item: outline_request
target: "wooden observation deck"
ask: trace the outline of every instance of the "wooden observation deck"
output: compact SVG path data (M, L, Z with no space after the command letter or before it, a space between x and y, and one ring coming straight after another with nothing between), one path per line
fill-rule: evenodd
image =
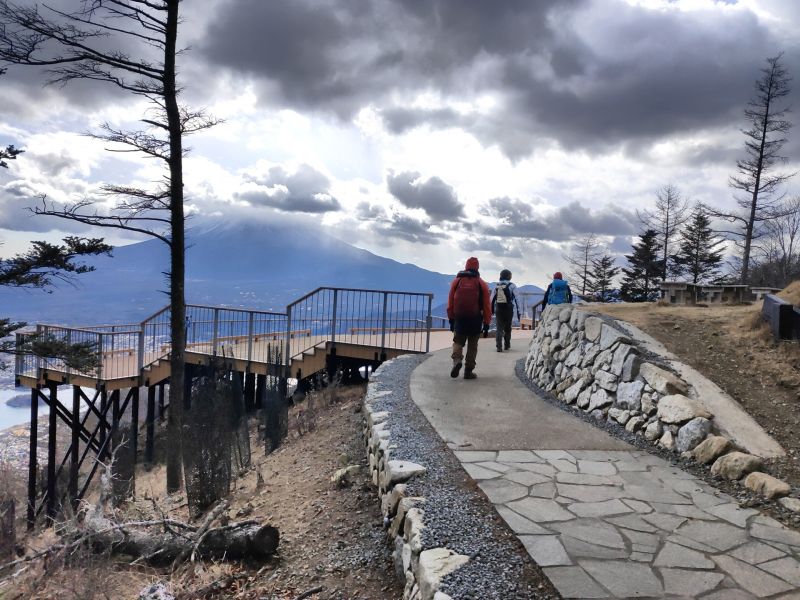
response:
M59 360L20 354L15 359L15 384L31 388L31 427L27 517L29 527L33 527L37 515L45 509L52 520L66 500L75 507L87 490L99 463L108 457L118 433L127 426L134 465L138 458L140 388L147 388L144 461L150 463L153 459L156 412L162 416L166 406L164 389L170 378L170 310L168 306L138 324L76 327L36 324L36 332L17 333L17 345L22 348L29 335L45 336L73 344L85 343L96 351L98 367L91 371L75 371ZM321 287L289 304L284 312L276 312L197 305L186 306L186 382L190 385L195 365L206 365L223 358L227 369L241 376L245 408L250 412L262 408L268 421L278 412L286 413L286 380L296 378L299 386L320 372L341 370L352 374L403 354L428 352L431 348L432 322L441 318L431 316L433 294L361 289ZM40 398L50 407L45 490L37 503L38 406ZM58 461L56 441L59 420L69 428L72 440L65 454ZM59 400L58 386L72 385L71 402ZM69 472L66 493L57 490L57 483L63 472ZM97 457L88 469L82 468L89 455ZM122 423L122 416L130 414L129 425ZM86 387L96 391L87 395Z

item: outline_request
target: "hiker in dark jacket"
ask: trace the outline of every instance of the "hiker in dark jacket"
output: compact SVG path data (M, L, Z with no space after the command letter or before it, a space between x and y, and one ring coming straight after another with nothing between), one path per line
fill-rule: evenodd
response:
M488 286L479 273L479 260L472 256L466 261L465 270L461 271L451 283L448 299L447 313L450 324L450 329L454 332L452 358L453 364L450 374L453 378L458 377L463 360L465 364L464 379L476 379L474 371L476 364L477 348L481 330L487 337L491 316L491 306ZM463 350L465 343L467 347L466 358L464 359Z
M572 302L572 293L566 281L564 280L561 272L556 272L553 276L553 280L546 290L542 303L542 310L549 304L568 304Z
M503 269L500 274L500 280L495 286L492 299L492 311L496 318L496 348L498 352L510 349L511 331L515 306L518 321L520 318L520 311L516 295L516 286L511 281L512 273L507 269Z

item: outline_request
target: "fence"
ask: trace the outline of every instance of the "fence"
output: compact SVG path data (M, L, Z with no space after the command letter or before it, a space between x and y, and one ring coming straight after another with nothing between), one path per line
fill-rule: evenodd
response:
M397 349L412 352L428 352L430 344L432 294L361 289L322 287L288 305L286 313L188 304L186 308L186 351L215 356L220 355L249 362L270 363L278 350L288 368L292 359L323 342L369 346L380 350ZM138 324L94 326L75 328L52 325L37 325L36 332L17 333L17 347L22 348L32 340L50 339L67 344L83 343L97 354L99 365L90 372L76 371L61 359L38 356L31 353L19 353L16 358L15 375L39 379L43 370L68 375L80 375L99 380L138 378L143 368L169 356L171 349L171 312L167 306Z

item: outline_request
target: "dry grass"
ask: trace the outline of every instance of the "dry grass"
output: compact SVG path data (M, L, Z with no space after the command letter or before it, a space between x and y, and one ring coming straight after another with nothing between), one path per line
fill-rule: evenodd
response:
M790 284L780 292L777 295L788 302L796 305L800 305L800 280L796 280Z

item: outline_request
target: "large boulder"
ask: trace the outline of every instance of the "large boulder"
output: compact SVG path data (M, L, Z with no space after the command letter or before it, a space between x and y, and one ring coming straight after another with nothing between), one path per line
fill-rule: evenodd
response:
M600 387L610 392L613 392L617 390L617 382L618 378L612 373L600 369L595 375L595 381L598 385Z
M611 348L616 342L624 343L630 341L628 337L622 332L607 324L603 324L601 328L600 341L600 346L603 350Z
M732 452L719 457L712 466L711 471L712 476L719 476L731 480L736 480L740 479L749 473L756 471L762 467L763 463L762 458L742 452Z
M633 353L629 353L626 358L622 368L621 377L623 381L632 381L639 375L641 360L639 356Z
M711 422L706 418L698 417L691 420L680 428L676 442L676 446L677 452L681 453L689 451L693 449L705 439L709 432L711 427Z
M770 499L786 496L790 493L791 489L789 484L781 480L762 472L752 472L745 478L744 483L747 488Z
M711 463L726 452L731 448L731 442L727 438L720 436L709 436L696 447L693 449L693 456L696 461L701 464L707 464Z
M688 385L673 374L651 363L645 363L640 366L639 373L652 388L661 394L685 394L688 390Z
M674 394L662 397L658 403L657 414L660 421L670 424L677 424L684 423L698 417L709 419L712 417L711 413L694 400L679 394Z
M622 374L624 365L627 358L633 350L632 346L624 343L621 343L617 348L614 353L610 369L612 373L618 376Z

